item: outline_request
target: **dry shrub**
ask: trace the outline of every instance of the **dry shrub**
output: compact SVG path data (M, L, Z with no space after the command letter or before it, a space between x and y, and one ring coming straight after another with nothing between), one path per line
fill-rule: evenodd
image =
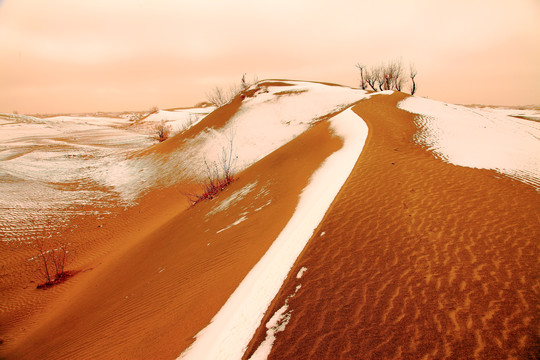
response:
M52 242L47 244L40 240L36 240L33 245L36 253L35 257L30 260L34 261L35 271L40 274L40 276L43 282L36 287L44 290L58 284L62 283L74 274L73 272L65 270L66 263L71 253L68 249L69 243L62 242L56 243Z
M206 94L207 101L219 107L224 105L230 102L234 98L239 95L245 92L249 87L258 82L258 78L255 74L251 80L246 79L246 74L243 74L239 85L237 84L232 85L227 89L217 86Z
M155 134L155 138L160 142L162 142L168 139L170 135L171 131L171 127L164 121L159 122L161 123L156 124L154 128Z
M230 184L234 181L234 170L238 157L233 154L233 136L230 136L227 148L226 146L222 147L222 152L218 161L208 162L205 156L203 159L203 163L205 168L205 179L201 185L201 193L186 193L184 194L188 200L193 206L202 201L213 199L218 193L222 191Z

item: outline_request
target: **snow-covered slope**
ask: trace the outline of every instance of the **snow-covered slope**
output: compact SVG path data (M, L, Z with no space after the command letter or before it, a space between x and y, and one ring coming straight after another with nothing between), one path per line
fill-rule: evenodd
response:
M243 99L239 108L223 126L217 128L203 120L198 124L204 129L192 137L187 139L169 153L152 153L128 159L112 164L101 173L102 182L113 185L116 190L127 201L133 201L144 189L141 184L148 188L157 185L168 186L181 181L202 181L205 177L205 159L208 163L219 162L224 150L229 152L232 146L232 154L237 160L233 171L240 172L290 141L327 115L342 110L357 101L370 96L365 91L338 86L332 86L309 82L287 81L262 81L246 91L252 94Z
M118 170L126 168L123 164L129 154L155 144L154 125L161 121L170 122L174 132L180 131L199 121L214 108L186 109L175 111L160 111L135 124L127 118L76 116L58 116L43 118L14 114L0 114L0 238L5 241L30 239L43 228L47 228L48 235L53 235L71 215L79 215L119 203L127 205L132 198L126 198L115 185L125 174ZM88 210L82 210L81 206L89 206ZM135 178L136 173L127 173Z
M540 122L512 117L480 109L472 109L464 107L416 97L409 97L398 104L401 109L417 114L416 120L419 131L416 136L415 141L431 150L438 157L453 164L475 168L492 169L540 189Z
M235 153L238 157L237 170L241 171L288 142L306 130L322 117L334 112L342 110L360 99L369 97L365 91L338 86L330 86L316 83L288 81L279 86L273 86L271 82L263 82L253 86L255 93L252 97L247 97L236 114L231 118L223 128L217 129L209 128L191 141L185 150L181 150L193 169L197 169L201 165L203 155L210 161L217 160L221 154L222 147L227 147L232 138Z

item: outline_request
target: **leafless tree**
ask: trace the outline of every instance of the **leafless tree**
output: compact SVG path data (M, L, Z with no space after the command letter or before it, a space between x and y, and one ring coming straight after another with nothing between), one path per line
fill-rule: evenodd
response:
M221 106L227 103L228 101L227 97L224 92L223 88L217 86L210 92L206 94L207 100L209 102L217 106Z
M376 78L378 83L379 89L379 91L387 90L386 85L386 78L387 78L385 69L384 65L380 65L373 70L375 70Z
M366 83L370 86L373 91L377 91L376 86L378 79L378 75L377 70L376 68L372 68L370 69L366 69L365 75L365 79Z
M387 65L387 66L389 73L389 89L394 89L400 91L402 86L403 78L402 64L400 60L395 60Z
M41 265L37 268L44 280L44 284L48 284L52 283L53 277L51 276L52 270L50 272L50 259L49 252L45 248L43 243L41 240L37 240L34 242L34 246L37 252L37 256L36 257Z
M363 90L367 89L366 88L366 81L364 78L364 71L365 67L363 64L357 63L356 66L359 69L361 78L360 81L360 85Z
M246 80L246 75L245 72L242 76L241 81L241 87L242 91L245 91L249 86Z
M410 67L410 71L411 87L411 91L410 89L411 95L414 95L417 89L415 81L415 78L417 74L417 71L415 67L411 63Z
M241 79L240 84L233 84L226 90L220 87L216 87L210 92L206 94L207 101L217 106L223 106L229 102L238 95L244 93L249 87L258 82L256 74L251 81L248 80L244 72Z

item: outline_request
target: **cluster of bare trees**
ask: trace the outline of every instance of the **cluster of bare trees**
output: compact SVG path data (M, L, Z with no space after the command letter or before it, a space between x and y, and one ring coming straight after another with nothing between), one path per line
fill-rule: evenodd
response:
M363 90L368 89L368 86L374 91L393 90L402 91L409 81L409 90L413 96L417 89L415 79L417 71L412 63L409 67L409 73L406 72L400 60L396 60L385 64L368 67L363 64L359 63L355 66L360 70L360 85Z

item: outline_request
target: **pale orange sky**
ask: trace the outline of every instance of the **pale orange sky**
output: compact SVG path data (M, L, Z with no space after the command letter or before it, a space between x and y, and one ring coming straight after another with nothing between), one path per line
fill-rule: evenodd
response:
M264 78L284 78L326 81L358 87L359 76L355 65L358 61L370 66L400 57L405 64L414 63L417 69L418 95L453 103L475 103L509 105L540 104L540 0L468 0L446 1L422 0L296 0L194 0L190 1L174 0L0 0L0 112L39 113L144 110L156 105L161 108L188 106L205 100L205 94L215 86L225 86L239 81L243 73Z

